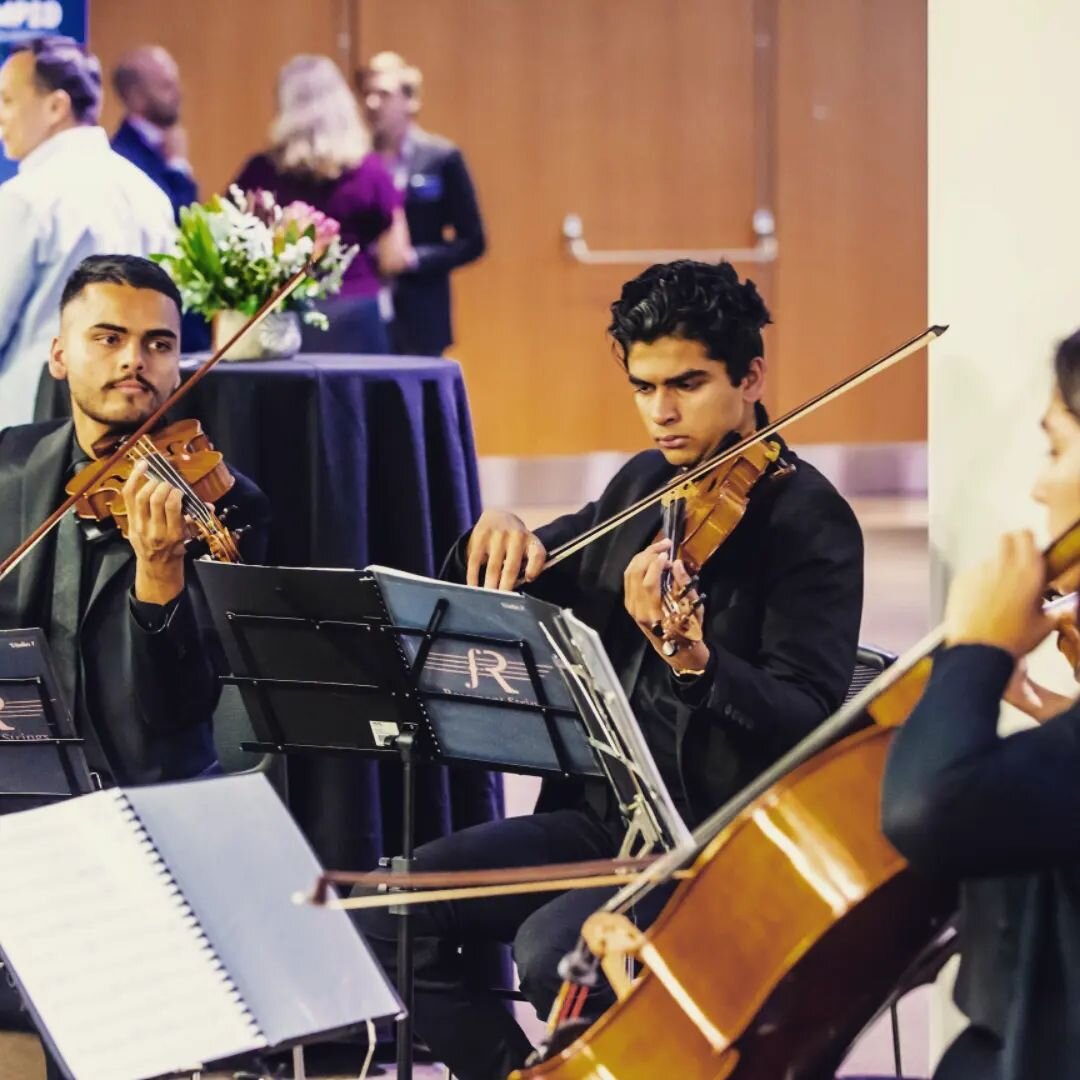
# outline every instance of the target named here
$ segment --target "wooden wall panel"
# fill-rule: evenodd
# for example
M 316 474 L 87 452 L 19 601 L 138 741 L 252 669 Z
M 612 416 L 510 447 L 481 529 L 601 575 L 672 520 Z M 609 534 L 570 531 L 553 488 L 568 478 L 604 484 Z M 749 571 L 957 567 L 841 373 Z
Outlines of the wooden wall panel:
M 107 80 L 121 53 L 140 44 L 162 44 L 172 52 L 180 65 L 185 93 L 183 120 L 191 140 L 191 159 L 204 195 L 224 189 L 249 155 L 264 148 L 274 111 L 273 92 L 278 69 L 293 55 L 304 52 L 325 53 L 341 60 L 348 11 L 344 0 L 194 0 L 169 3 L 158 0 L 90 0 L 90 45 L 100 58 Z M 122 112 L 109 83 L 102 120 L 110 131 L 114 130 Z
M 641 445 L 637 421 L 604 353 L 605 308 L 634 268 L 581 267 L 562 253 L 558 227 L 566 210 L 581 212 L 593 247 L 701 247 L 750 245 L 753 202 L 753 0 L 477 0 L 451 5 L 442 0 L 357 0 L 356 56 L 394 47 L 423 68 L 428 89 L 423 122 L 461 142 L 476 175 L 492 242 L 485 261 L 455 276 L 460 357 L 467 371 L 482 452 L 514 454 L 566 453 Z M 925 4 L 920 0 L 781 0 L 778 9 L 774 158 L 780 259 L 774 267 L 745 267 L 770 301 L 777 324 L 768 334 L 771 407 L 784 410 L 907 336 L 925 323 Z M 925 361 L 913 358 L 905 367 L 801 426 L 794 434 L 802 441 L 890 441 L 925 438 Z
M 491 245 L 485 260 L 455 274 L 458 356 L 466 370 L 481 452 L 520 455 L 570 453 L 640 445 L 640 431 L 623 374 L 611 358 L 605 335 L 607 308 L 634 269 L 579 266 L 562 252 L 561 222 L 568 210 L 581 213 L 590 245 L 609 248 L 748 244 L 753 206 L 751 0 L 493 0 L 450 4 L 442 0 L 358 0 L 357 56 L 395 48 L 423 69 L 426 87 L 422 123 L 460 143 L 476 178 Z
M 92 0 L 90 39 L 108 71 L 123 50 L 140 42 L 162 42 L 176 55 L 184 75 L 191 156 L 205 193 L 223 188 L 245 158 L 265 144 L 276 71 L 296 52 L 317 51 L 349 64 L 382 48 L 398 49 L 423 68 L 427 86 L 422 122 L 461 143 L 477 181 L 491 241 L 485 260 L 454 275 L 459 357 L 466 368 L 481 453 L 530 455 L 639 447 L 639 424 L 604 337 L 608 305 L 635 268 L 584 267 L 567 258 L 559 231 L 564 213 L 579 212 L 593 247 L 748 246 L 754 198 L 753 0 L 309 0 L 190 0 L 181 6 L 132 0 Z M 755 0 L 777 5 L 775 162 L 780 260 L 773 268 L 743 267 L 761 286 L 777 319 L 768 336 L 771 407 L 784 409 L 888 348 L 926 323 L 926 0 Z M 925 437 L 925 362 L 915 359 L 795 431 L 798 441 L 890 441 Z M 111 129 L 119 113 L 110 93 L 103 118 Z
M 787 408 L 921 331 L 927 323 L 926 4 L 920 0 L 781 0 L 778 66 L 778 232 L 781 248 L 775 299 L 777 316 L 774 390 L 781 406 Z M 792 429 L 792 439 L 803 442 L 864 442 L 925 439 L 926 433 L 926 358 L 923 352 Z M 948 313 L 932 313 L 934 319 L 948 322 Z

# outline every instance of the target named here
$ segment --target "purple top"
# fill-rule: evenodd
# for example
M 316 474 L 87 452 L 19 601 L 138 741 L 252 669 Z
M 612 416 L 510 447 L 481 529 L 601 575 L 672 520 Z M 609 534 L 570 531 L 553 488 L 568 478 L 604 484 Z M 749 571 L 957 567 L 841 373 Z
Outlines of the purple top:
M 269 155 L 260 154 L 249 159 L 234 182 L 244 190 L 262 189 L 272 192 L 281 206 L 296 201 L 303 201 L 340 223 L 342 240 L 345 245 L 360 244 L 360 250 L 344 275 L 341 296 L 375 296 L 381 285 L 376 260 L 370 246 L 389 226 L 393 211 L 403 205 L 403 199 L 380 156 L 371 152 L 355 167 L 334 180 L 321 180 L 304 173 L 281 173 Z

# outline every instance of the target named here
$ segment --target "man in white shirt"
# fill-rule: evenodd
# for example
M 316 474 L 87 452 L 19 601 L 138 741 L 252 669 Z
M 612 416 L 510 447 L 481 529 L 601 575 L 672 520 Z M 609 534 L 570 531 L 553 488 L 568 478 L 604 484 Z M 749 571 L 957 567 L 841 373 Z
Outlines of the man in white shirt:
M 65 280 L 86 256 L 102 253 L 146 255 L 169 249 L 174 232 L 172 207 L 166 194 L 136 167 L 111 150 L 106 133 L 97 123 L 101 99 L 100 64 L 70 38 L 39 38 L 11 56 L 0 69 L 0 137 L 6 157 L 19 162 L 19 174 L 0 187 L 0 375 L 0 428 L 31 421 L 37 384 L 59 324 L 60 299 Z

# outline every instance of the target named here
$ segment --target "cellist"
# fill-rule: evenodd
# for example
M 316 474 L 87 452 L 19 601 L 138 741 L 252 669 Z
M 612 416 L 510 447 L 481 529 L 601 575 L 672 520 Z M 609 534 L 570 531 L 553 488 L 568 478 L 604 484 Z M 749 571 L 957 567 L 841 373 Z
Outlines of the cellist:
M 530 592 L 574 611 L 600 632 L 667 786 L 687 824 L 695 825 L 837 708 L 843 699 L 854 667 L 862 599 L 862 539 L 850 506 L 823 476 L 777 440 L 778 457 L 752 489 L 744 519 L 693 580 L 660 532 L 660 508 L 643 514 L 544 573 L 548 553 L 764 423 L 765 358 L 761 332 L 770 316 L 752 281 L 740 281 L 732 265 L 681 261 L 652 267 L 627 283 L 611 308 L 610 334 L 652 447 L 629 460 L 595 502 L 532 533 L 511 513 L 488 509 L 451 552 L 444 574 L 455 579 L 507 591 L 523 577 Z M 461 1080 L 500 1080 L 526 1060 L 532 1046 L 502 1003 L 465 983 L 458 947 L 483 940 L 512 943 L 523 992 L 544 1016 L 559 990 L 558 962 L 576 941 L 583 921 L 609 894 L 595 890 L 415 906 L 416 960 L 415 1031 Z M 533 814 L 472 827 L 418 848 L 414 867 L 419 871 L 493 868 L 613 857 L 622 837 L 617 809 L 604 787 L 577 789 L 548 783 Z M 694 630 L 672 650 L 663 633 L 665 573 L 693 611 Z M 395 969 L 396 918 L 383 912 L 356 913 L 363 932 L 388 970 Z M 656 916 L 668 892 L 660 888 L 634 914 L 644 926 Z M 605 984 L 590 996 L 584 1015 L 596 1016 L 612 1000 Z
M 1023 1080 L 1080 1077 L 1080 704 L 1030 682 L 1023 660 L 1058 624 L 1043 609 L 1046 568 L 1030 532 L 1003 535 L 992 557 L 955 577 L 946 607 L 946 648 L 936 659 L 925 694 L 891 746 L 882 799 L 885 834 L 917 869 L 962 881 L 961 969 L 954 996 L 972 1023 L 947 1050 L 934 1080 Z M 1058 537 L 1080 518 L 1080 331 L 1061 343 L 1055 357 L 1055 388 L 1041 423 L 1049 451 L 1032 493 L 1045 508 L 1050 534 Z M 998 736 L 999 703 L 1004 695 L 1041 724 L 1007 737 Z

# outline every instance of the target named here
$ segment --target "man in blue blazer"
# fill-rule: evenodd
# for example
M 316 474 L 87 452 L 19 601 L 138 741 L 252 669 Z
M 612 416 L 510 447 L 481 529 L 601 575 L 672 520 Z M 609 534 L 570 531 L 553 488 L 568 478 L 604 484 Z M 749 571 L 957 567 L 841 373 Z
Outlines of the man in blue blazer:
M 180 209 L 198 200 L 198 189 L 188 158 L 187 134 L 180 122 L 181 90 L 178 64 L 162 46 L 142 46 L 124 54 L 113 73 L 113 86 L 125 107 L 125 117 L 112 139 L 113 150 L 134 164 L 166 193 L 172 204 L 175 219 L 179 222 Z M 182 321 L 183 348 L 186 353 L 209 349 L 210 335 L 206 320 L 196 313 L 186 313 Z
M 165 191 L 173 205 L 178 221 L 179 209 L 197 200 L 198 191 L 187 156 L 187 135 L 180 123 L 181 91 L 178 66 L 170 54 L 161 46 L 143 46 L 126 53 L 121 59 L 113 74 L 114 87 L 125 108 L 125 118 L 112 139 L 113 149 L 137 166 Z

